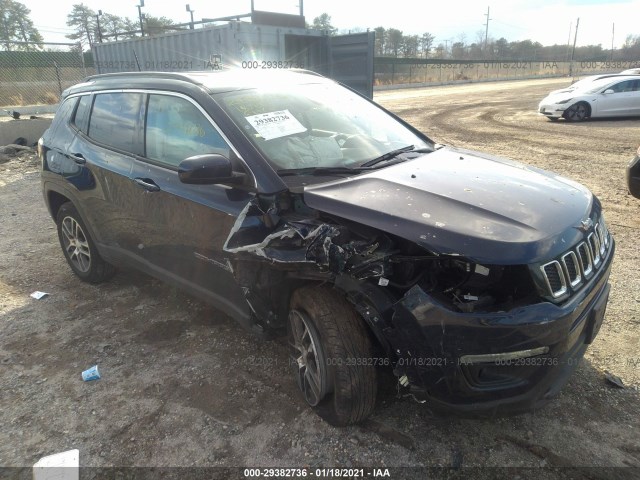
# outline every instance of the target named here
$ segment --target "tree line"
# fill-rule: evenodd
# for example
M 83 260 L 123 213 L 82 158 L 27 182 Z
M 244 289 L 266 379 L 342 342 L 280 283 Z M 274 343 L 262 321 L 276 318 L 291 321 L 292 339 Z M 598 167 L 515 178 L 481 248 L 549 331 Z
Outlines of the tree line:
M 421 34 L 405 34 L 401 29 L 380 27 L 375 28 L 375 57 L 428 58 L 466 60 L 530 60 L 561 61 L 568 60 L 571 52 L 568 45 L 557 45 L 545 46 L 538 42 L 530 40 L 510 41 L 504 38 L 495 39 L 491 37 L 485 38 L 485 32 L 477 32 L 474 41 L 468 41 L 465 32 L 455 38 L 439 39 L 428 31 Z M 134 19 L 94 10 L 82 3 L 73 5 L 65 23 L 74 31 L 66 35 L 68 39 L 80 42 L 82 50 L 102 40 L 111 41 L 134 38 L 141 35 L 140 19 Z M 26 6 L 15 0 L 0 0 L 0 46 L 7 51 L 43 50 L 44 44 L 43 38 L 29 17 L 31 12 Z M 622 48 L 614 51 L 603 49 L 601 45 L 589 45 L 576 48 L 574 59 L 592 60 L 623 59 L 640 59 L 640 35 L 628 35 Z M 150 36 L 189 28 L 177 26 L 170 18 L 144 15 L 142 21 L 144 34 Z M 307 28 L 324 31 L 331 36 L 342 32 L 332 25 L 330 14 L 324 13 L 313 19 L 313 23 L 307 24 Z M 359 27 L 351 32 L 364 31 Z

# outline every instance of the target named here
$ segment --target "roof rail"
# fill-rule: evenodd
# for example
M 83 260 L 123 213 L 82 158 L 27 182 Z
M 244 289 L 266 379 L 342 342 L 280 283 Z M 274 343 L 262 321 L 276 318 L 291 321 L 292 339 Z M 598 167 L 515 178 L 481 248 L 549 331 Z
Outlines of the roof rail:
M 151 77 L 156 78 L 179 79 L 187 81 L 195 84 L 199 84 L 195 80 L 185 73 L 175 72 L 141 71 L 143 72 L 121 72 L 98 74 L 86 77 L 84 81 L 96 80 L 131 76 L 138 77 Z

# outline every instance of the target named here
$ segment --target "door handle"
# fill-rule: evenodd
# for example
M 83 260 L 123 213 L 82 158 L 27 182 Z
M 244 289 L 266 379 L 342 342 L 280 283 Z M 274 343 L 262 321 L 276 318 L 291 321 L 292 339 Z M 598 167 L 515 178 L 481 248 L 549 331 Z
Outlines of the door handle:
M 155 192 L 160 190 L 160 188 L 153 180 L 145 178 L 135 178 L 134 181 L 135 183 L 143 188 L 147 191 L 151 192 Z
M 69 154 L 69 157 L 76 163 L 82 165 L 86 163 L 86 159 L 84 157 L 81 153 L 76 153 L 74 154 Z

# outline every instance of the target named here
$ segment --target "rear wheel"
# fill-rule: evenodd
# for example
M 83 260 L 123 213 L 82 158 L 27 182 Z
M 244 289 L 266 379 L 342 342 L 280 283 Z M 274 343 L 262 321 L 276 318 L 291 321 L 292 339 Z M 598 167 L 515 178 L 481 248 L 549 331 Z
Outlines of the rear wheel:
M 590 115 L 590 108 L 588 104 L 584 102 L 579 102 L 566 109 L 563 115 L 567 121 L 582 121 Z
M 85 225 L 76 208 L 70 201 L 60 207 L 56 219 L 59 240 L 66 259 L 73 272 L 82 280 L 91 283 L 100 283 L 112 277 L 115 272 L 115 268 L 101 258 Z
M 292 294 L 288 331 L 290 351 L 290 362 L 298 385 L 306 401 L 321 417 L 332 425 L 343 426 L 360 422 L 369 416 L 375 405 L 377 386 L 376 372 L 372 356 L 372 347 L 366 326 L 350 304 L 336 292 L 327 287 L 303 287 Z

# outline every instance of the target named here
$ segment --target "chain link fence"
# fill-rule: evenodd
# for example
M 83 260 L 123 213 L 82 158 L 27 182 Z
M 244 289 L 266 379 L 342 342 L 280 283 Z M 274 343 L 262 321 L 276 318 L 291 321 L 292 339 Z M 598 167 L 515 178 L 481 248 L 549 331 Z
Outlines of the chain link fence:
M 566 61 L 516 60 L 455 60 L 381 57 L 376 57 L 374 63 L 374 85 L 379 88 L 387 86 L 406 84 L 419 84 L 430 85 L 498 80 L 509 80 L 557 77 L 569 77 L 576 78 L 588 75 L 611 73 L 617 73 L 630 68 L 640 67 L 640 61 L 578 61 L 570 62 Z
M 81 53 L 77 50 L 73 51 L 0 51 L 0 108 L 40 105 L 53 105 L 58 103 L 63 90 L 81 81 L 87 76 L 95 73 L 91 53 Z M 45 49 L 49 44 L 44 44 Z

